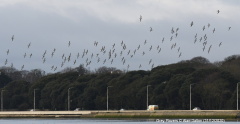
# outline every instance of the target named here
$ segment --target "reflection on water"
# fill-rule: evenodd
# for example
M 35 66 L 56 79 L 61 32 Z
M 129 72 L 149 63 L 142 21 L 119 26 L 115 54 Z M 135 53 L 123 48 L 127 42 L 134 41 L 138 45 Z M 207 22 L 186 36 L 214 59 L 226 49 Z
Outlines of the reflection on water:
M 197 119 L 185 119 L 185 122 L 184 119 L 118 119 L 94 119 L 88 119 L 84 118 L 79 119 L 73 118 L 50 118 L 52 119 L 46 118 L 48 119 L 44 118 L 1 118 L 0 120 L 0 124 L 86 124 L 84 123 L 91 124 L 125 124 L 123 123 L 132 124 L 139 124 L 137 123 L 143 124 L 147 124 L 166 123 L 172 124 L 183 123 L 193 124 L 200 123 L 208 124 L 212 123 L 213 124 L 220 123 L 220 122 L 212 122 L 212 120 L 211 119 L 209 123 L 209 120 Z M 230 120 L 223 120 L 226 122 L 222 122 L 221 123 L 230 124 L 235 124 L 240 122 L 240 120 L 234 119 Z

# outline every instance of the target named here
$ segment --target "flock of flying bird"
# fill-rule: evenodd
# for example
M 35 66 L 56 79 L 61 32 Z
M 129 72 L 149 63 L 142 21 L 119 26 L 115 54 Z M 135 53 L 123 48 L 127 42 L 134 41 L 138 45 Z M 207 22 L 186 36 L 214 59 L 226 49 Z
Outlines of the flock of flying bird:
M 116 51 L 115 50 L 115 42 L 112 46 L 112 47 L 108 52 L 108 59 L 111 63 L 112 64 L 114 60 L 118 55 Z M 122 49 L 120 53 L 119 53 L 121 57 L 121 61 L 123 65 L 126 63 L 126 57 L 122 57 L 123 53 L 127 48 L 125 43 L 123 41 L 119 44 L 121 44 Z M 93 52 L 90 57 L 92 59 L 86 58 L 86 67 L 90 65 L 93 57 L 96 56 L 98 64 L 100 61 L 99 53 L 95 54 L 94 56 Z M 70 62 L 71 58 L 71 52 L 68 56 L 64 54 L 61 56 L 62 60 L 61 66 L 62 68 L 66 61 Z M 204 40 L 203 45 L 203 51 L 204 51 L 207 44 L 207 36 L 206 34 L 202 37 L 204 38 L 200 37 L 199 41 L 200 43 L 203 39 Z M 127 55 L 129 55 L 131 59 L 140 48 L 140 45 L 138 45 L 138 46 L 131 54 L 131 50 L 129 50 L 127 51 Z M 175 39 L 178 35 L 178 31 L 179 29 L 178 27 L 175 31 L 173 27 L 171 30 L 171 34 L 174 35 L 170 37 L 170 40 L 171 42 L 175 34 Z M 106 46 L 102 46 L 100 50 L 100 53 L 101 51 L 103 55 L 105 55 L 107 51 L 105 47 Z M 42 56 L 43 63 L 45 63 L 46 59 L 47 50 L 46 49 Z M 85 50 L 85 48 L 81 56 L 83 58 L 88 54 L 88 50 Z M 73 61 L 73 65 L 75 65 L 77 60 L 80 56 L 79 52 L 77 55 L 77 58 Z M 51 66 L 51 70 L 57 71 L 57 66 L 53 66 L 55 65 Z M 181 51 L 180 53 L 180 46 L 177 50 L 179 54 L 178 57 L 181 57 L 182 53 Z M 51 57 L 53 57 L 56 50 L 55 48 L 54 48 L 51 54 Z M 173 49 L 176 47 L 176 43 L 174 43 L 171 45 L 171 49 Z M 161 49 L 159 45 L 157 47 L 157 52 L 160 53 L 161 51 Z M 98 42 L 96 41 L 94 41 L 94 46 L 96 47 L 98 46 Z M 197 42 L 197 34 L 195 35 L 194 44 Z M 208 53 L 210 52 L 212 45 L 210 45 L 208 49 Z M 194 25 L 193 20 L 190 24 L 190 28 L 191 27 Z M 103 59 L 103 64 L 105 64 L 107 60 L 107 59 Z M 148 64 L 150 65 L 152 63 L 152 59 L 151 58 Z M 152 44 L 151 47 L 149 49 L 150 52 L 153 49 Z M 69 48 L 71 44 L 71 43 L 69 40 L 68 45 Z M 29 49 L 30 45 L 31 47 L 31 42 L 27 45 Z M 151 26 L 150 28 L 150 32 L 154 31 L 153 30 Z M 142 56 L 146 55 L 145 54 L 144 50 L 142 53 Z M 8 61 L 6 58 L 5 65 L 7 65 Z M 140 22 L 142 21 L 142 17 L 140 14 Z M 143 44 L 147 44 L 147 40 L 145 40 Z M 24 65 L 22 65 L 21 70 L 25 69 L 24 68 Z M 14 39 L 14 35 L 11 38 L 13 42 Z M 222 44 L 222 43 L 221 41 L 219 44 L 219 48 Z M 207 26 L 209 29 L 210 25 L 209 22 Z M 205 26 L 202 27 L 203 31 L 205 30 Z M 154 66 L 154 62 L 151 66 L 152 69 Z M 7 51 L 7 56 L 9 53 L 9 48 Z M 163 37 L 162 42 L 162 44 L 165 40 Z M 218 9 L 217 13 L 218 15 L 220 11 Z M 25 58 L 26 56 L 26 52 L 23 56 Z M 11 63 L 11 68 L 13 67 L 13 63 Z M 127 68 L 129 68 L 131 66 L 128 64 Z M 143 67 L 142 66 L 140 63 L 139 68 Z M 229 26 L 228 31 L 232 28 L 230 27 Z M 215 27 L 213 30 L 213 34 L 215 31 Z M 32 52 L 30 55 L 30 59 L 32 56 Z

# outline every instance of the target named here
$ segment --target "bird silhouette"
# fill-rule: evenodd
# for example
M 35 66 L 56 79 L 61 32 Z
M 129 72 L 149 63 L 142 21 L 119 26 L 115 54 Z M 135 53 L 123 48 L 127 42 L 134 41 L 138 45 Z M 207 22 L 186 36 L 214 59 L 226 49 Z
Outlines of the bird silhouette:
M 70 42 L 69 40 L 68 47 L 69 47 L 71 43 Z
M 25 59 L 26 56 L 26 53 L 23 55 Z
M 21 71 L 24 67 L 24 64 L 21 68 Z
M 152 48 L 152 44 L 149 50 L 150 52 Z
M 220 11 L 218 9 L 217 13 L 218 15 Z
M 200 41 L 201 43 L 202 38 L 201 36 Z
M 76 61 L 75 59 L 73 66 L 74 64 L 75 66 Z
M 111 61 L 111 65 L 113 62 L 113 58 Z
M 140 23 L 142 19 L 142 18 L 141 14 L 139 20 L 140 18 Z
M 77 55 L 77 60 L 79 57 L 79 52 Z
M 152 59 L 149 61 L 149 65 L 151 63 Z
M 228 31 L 232 28 L 230 26 Z
M 139 51 L 140 46 L 139 44 L 137 51 L 138 49 Z
M 213 34 L 215 31 L 215 27 L 213 30 Z
M 205 45 L 203 48 L 203 52 L 205 49 Z
M 193 24 L 193 20 L 190 25 L 192 28 Z
M 112 49 L 113 47 L 114 49 L 115 44 L 114 42 Z
M 6 58 L 5 65 L 6 65 L 8 61 Z
M 178 27 L 176 30 L 176 33 L 179 29 Z
M 9 48 L 7 51 L 7 56 L 9 53 Z
M 219 47 L 221 46 L 222 42 L 220 42 Z
M 28 45 L 28 49 L 30 47 L 31 43 L 31 41 Z
M 51 57 L 53 57 L 54 53 L 55 52 L 52 52 Z
M 14 39 L 14 35 L 13 34 L 11 38 L 13 42 Z
M 64 63 L 65 62 L 62 62 L 61 67 L 63 67 Z
M 152 31 L 152 27 L 150 27 L 150 33 Z

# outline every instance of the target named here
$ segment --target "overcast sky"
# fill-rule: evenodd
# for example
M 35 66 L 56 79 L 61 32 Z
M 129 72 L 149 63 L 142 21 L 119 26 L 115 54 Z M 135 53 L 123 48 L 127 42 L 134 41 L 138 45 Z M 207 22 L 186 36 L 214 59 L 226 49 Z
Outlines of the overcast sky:
M 56 73 L 66 67 L 76 67 L 83 63 L 86 67 L 86 58 L 91 63 L 87 66 L 92 70 L 101 66 L 114 67 L 121 69 L 127 69 L 129 64 L 129 70 L 151 70 L 152 65 L 155 67 L 159 65 L 165 65 L 180 62 L 178 61 L 192 59 L 193 57 L 200 56 L 207 58 L 210 62 L 221 61 L 230 55 L 239 54 L 239 45 L 240 0 L 0 0 L 0 7 L 0 66 L 9 66 L 13 65 L 19 71 L 24 64 L 24 70 L 41 69 L 47 72 L 55 72 L 51 68 L 52 66 L 57 67 Z M 63 53 L 67 59 L 71 53 L 70 61 L 66 60 L 62 68 L 61 65 L 63 61 L 62 57 Z M 204 52 L 203 50 L 204 35 L 206 34 L 207 38 Z M 46 61 L 43 63 L 42 55 L 46 49 L 47 52 L 45 56 Z M 106 53 L 101 52 L 102 46 L 105 46 Z M 126 47 L 125 51 L 121 45 L 122 40 Z M 109 60 L 109 51 L 114 52 Z M 82 59 L 84 48 L 87 52 Z M 172 44 L 176 43 L 176 47 L 171 49 Z M 98 58 L 95 54 L 99 54 L 100 61 L 98 63 Z M 50 57 L 55 47 L 55 50 L 53 57 Z M 196 33 L 198 40 L 194 43 Z M 178 33 L 176 38 L 176 29 L 179 28 Z M 124 56 L 125 64 L 121 61 Z M 193 20 L 193 27 L 189 26 Z M 140 23 L 140 14 L 143 20 Z M 170 33 L 173 27 L 174 33 Z M 10 39 L 14 34 L 14 40 Z M 119 55 L 122 50 L 123 52 L 122 56 Z M 95 41 L 99 44 L 94 46 Z M 148 42 L 144 45 L 145 39 Z M 78 52 L 81 55 L 77 58 Z M 205 30 L 203 32 L 203 26 L 205 26 Z M 152 31 L 150 33 L 150 27 L 152 27 Z M 32 43 L 29 48 L 28 43 Z M 212 45 L 209 52 L 208 54 L 209 47 Z M 199 41 L 202 36 L 202 42 Z M 70 46 L 67 45 L 70 40 Z M 136 54 L 133 53 L 136 48 Z M 6 54 L 9 49 L 9 55 Z M 23 57 L 26 52 L 26 58 Z M 76 59 L 76 65 L 73 64 Z M 213 33 L 214 27 L 216 31 Z M 172 41 L 169 40 L 173 36 Z M 222 42 L 221 47 L 218 46 Z M 139 51 L 137 49 L 140 44 Z M 158 44 L 160 48 L 157 50 Z M 141 54 L 145 51 L 145 55 Z M 5 64 L 6 58 L 8 62 Z M 112 58 L 114 62 L 111 64 Z M 139 69 L 140 63 L 142 67 Z M 164 37 L 164 42 L 161 41 Z M 208 22 L 210 26 L 208 29 Z M 117 56 L 115 59 L 115 52 Z M 91 59 L 92 54 L 94 55 Z

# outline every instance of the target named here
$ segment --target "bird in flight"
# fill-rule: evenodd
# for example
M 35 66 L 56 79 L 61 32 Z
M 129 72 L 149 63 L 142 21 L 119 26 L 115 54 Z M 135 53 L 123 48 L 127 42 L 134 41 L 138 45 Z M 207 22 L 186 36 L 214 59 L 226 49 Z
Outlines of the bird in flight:
M 50 57 L 53 57 L 54 53 L 53 51 L 51 55 L 53 55 Z
M 205 28 L 205 27 L 204 25 L 203 28 L 203 32 Z
M 123 44 L 123 40 L 121 43 L 121 47 Z
M 152 27 L 150 27 L 150 33 L 152 31 Z
M 174 31 L 174 28 L 172 27 L 171 32 L 173 35 Z
M 222 42 L 220 42 L 219 47 L 221 46 Z
M 54 64 L 51 68 L 51 71 L 54 67 Z
M 26 53 L 23 55 L 25 59 L 26 56 Z
M 228 31 L 232 28 L 230 26 Z
M 142 18 L 141 14 L 139 20 L 140 18 L 140 23 L 142 19 Z
M 176 33 L 179 29 L 178 27 L 176 30 Z
M 76 61 L 75 59 L 74 64 L 75 66 Z
M 181 56 L 181 52 L 180 51 L 179 58 Z
M 192 28 L 193 24 L 193 20 L 190 25 Z
M 11 39 L 12 39 L 13 42 L 14 38 L 14 36 L 13 34 Z
M 203 52 L 205 50 L 205 46 L 204 45 Z
M 111 46 L 113 46 L 112 49 L 113 47 L 114 49 L 115 43 Z
M 30 59 L 32 56 L 32 52 L 30 55 Z
M 94 46 L 97 46 L 98 42 L 94 41 Z
M 144 45 L 147 43 L 147 40 L 145 40 Z
M 218 9 L 217 13 L 218 15 L 220 11 Z
M 140 63 L 139 69 L 140 68 L 142 67 Z
M 70 42 L 69 40 L 68 47 L 69 47 L 71 43 Z
M 149 65 L 151 63 L 152 59 L 149 61 Z
M 210 25 L 208 22 L 208 27 L 209 29 Z
M 77 60 L 79 57 L 79 52 L 77 55 Z
M 7 56 L 9 53 L 9 48 L 7 51 Z
M 30 47 L 31 43 L 31 41 L 28 45 L 28 49 Z
M 5 65 L 6 65 L 8 60 L 6 58 Z
M 215 31 L 215 27 L 213 30 L 213 34 Z
M 144 55 L 145 54 L 144 50 L 142 54 Z
M 24 64 L 21 68 L 21 71 L 24 67 Z
M 200 41 L 201 43 L 202 38 L 201 36 Z
M 162 40 L 162 44 L 164 41 L 164 37 Z
M 64 62 L 62 62 L 61 67 L 64 65 Z
M 139 51 L 140 46 L 139 44 L 137 51 L 138 49 Z
M 152 45 L 149 50 L 150 52 L 152 48 Z

